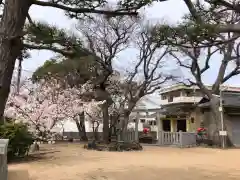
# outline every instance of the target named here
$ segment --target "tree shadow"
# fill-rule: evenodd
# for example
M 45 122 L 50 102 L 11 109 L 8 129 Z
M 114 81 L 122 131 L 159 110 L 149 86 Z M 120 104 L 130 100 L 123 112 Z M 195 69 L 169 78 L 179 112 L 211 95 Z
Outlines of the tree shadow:
M 16 164 L 27 163 L 37 161 L 39 161 L 51 159 L 51 160 L 55 158 L 54 154 L 61 151 L 57 150 L 54 150 L 50 151 L 44 150 L 44 152 L 42 152 L 42 150 L 39 152 L 33 153 L 28 155 L 24 157 L 19 157 L 12 160 L 9 160 L 8 164 Z

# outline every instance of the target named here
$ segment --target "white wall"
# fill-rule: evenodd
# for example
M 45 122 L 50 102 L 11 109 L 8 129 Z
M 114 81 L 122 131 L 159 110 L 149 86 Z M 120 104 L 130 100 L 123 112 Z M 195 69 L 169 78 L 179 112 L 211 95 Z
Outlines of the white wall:
M 143 131 L 143 125 L 144 123 L 140 122 L 140 121 L 139 119 L 138 127 L 138 131 Z M 157 120 L 154 118 L 149 118 L 145 117 L 147 118 L 139 118 L 141 119 L 145 119 L 145 123 L 149 123 L 147 122 L 149 121 Z M 131 122 L 128 124 L 128 128 L 132 128 L 135 129 L 135 122 Z M 151 129 L 151 131 L 156 131 L 157 133 L 157 125 L 150 125 Z
M 65 122 L 63 126 L 65 132 L 78 132 L 78 130 L 75 122 L 71 120 L 65 120 Z M 92 125 L 89 121 L 85 121 L 85 124 L 86 132 L 92 132 Z M 61 125 L 57 125 L 53 130 L 53 131 L 58 132 L 62 132 L 63 130 Z M 138 127 L 138 131 L 143 131 L 143 125 L 144 123 L 141 123 L 139 120 Z M 132 128 L 135 129 L 135 124 L 134 122 L 130 122 L 128 125 L 128 128 Z M 140 119 L 145 119 L 145 123 L 146 123 L 149 121 L 155 120 L 155 118 L 142 118 Z M 151 125 L 151 131 L 157 131 L 157 126 L 155 125 Z M 98 132 L 102 132 L 103 130 L 103 124 L 100 124 L 99 127 Z
M 62 129 L 62 125 L 59 124 L 57 125 L 56 126 L 53 130 L 55 132 L 62 132 L 64 127 L 64 131 L 67 132 L 78 132 L 78 130 L 75 122 L 71 120 L 65 120 L 63 127 Z M 85 120 L 85 124 L 86 132 L 92 132 L 92 124 L 90 122 L 86 121 Z M 100 124 L 99 129 L 99 130 L 97 131 L 102 132 L 103 126 L 102 128 L 102 124 Z

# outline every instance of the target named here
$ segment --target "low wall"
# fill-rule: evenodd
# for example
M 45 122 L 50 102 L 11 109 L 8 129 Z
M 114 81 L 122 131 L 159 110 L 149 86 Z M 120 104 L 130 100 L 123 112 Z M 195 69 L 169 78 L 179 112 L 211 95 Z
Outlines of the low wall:
M 186 132 L 165 132 L 161 131 L 159 132 L 158 145 L 173 145 L 181 147 L 185 147 L 192 146 L 196 145 L 196 133 Z
M 65 132 L 64 131 L 63 136 L 66 136 L 70 138 L 79 139 L 79 133 L 77 132 Z M 87 137 L 90 139 L 94 137 L 94 136 L 93 132 L 87 132 Z M 157 139 L 157 132 L 153 132 L 155 131 L 151 132 L 151 134 L 153 137 L 153 139 Z M 98 132 L 98 137 L 101 138 L 102 136 L 102 132 Z M 139 131 L 139 135 L 137 136 L 141 137 L 142 134 L 143 136 L 143 132 Z
M 63 136 L 67 136 L 68 138 L 79 139 L 80 137 L 79 138 L 79 133 L 77 132 L 65 132 L 64 131 Z M 91 139 L 94 137 L 94 133 L 92 132 L 88 132 L 86 133 L 88 138 Z M 102 132 L 97 132 L 99 138 L 103 137 L 102 136 Z
M 181 137 L 181 146 L 184 147 L 189 146 L 196 145 L 197 138 L 196 133 L 186 132 L 182 132 Z

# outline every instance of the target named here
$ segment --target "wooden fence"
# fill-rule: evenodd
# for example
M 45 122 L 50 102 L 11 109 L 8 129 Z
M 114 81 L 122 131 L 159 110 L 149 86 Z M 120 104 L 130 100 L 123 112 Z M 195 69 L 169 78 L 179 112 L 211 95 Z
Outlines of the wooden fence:
M 0 139 L 0 180 L 7 180 L 8 178 L 8 171 L 7 158 L 7 154 L 8 144 L 9 140 L 7 139 Z
M 160 131 L 158 134 L 158 145 L 174 145 L 182 147 L 191 146 L 196 145 L 196 133 L 186 132 L 166 132 Z
M 136 135 L 135 131 L 127 131 L 125 135 L 123 137 L 122 134 L 119 134 L 118 137 L 118 141 L 130 142 L 137 141 L 138 141 L 138 137 L 136 137 Z

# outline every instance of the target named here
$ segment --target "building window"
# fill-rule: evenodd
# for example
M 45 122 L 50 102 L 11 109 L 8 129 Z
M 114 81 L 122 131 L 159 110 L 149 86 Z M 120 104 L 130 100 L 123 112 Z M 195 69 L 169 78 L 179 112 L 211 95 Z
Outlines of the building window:
M 148 124 L 154 126 L 152 125 L 156 125 L 156 121 L 154 120 L 150 120 L 152 121 L 148 121 Z
M 136 122 L 136 121 L 135 117 L 132 121 L 135 122 Z
M 162 95 L 162 98 L 160 99 L 165 100 L 167 99 L 167 96 L 166 95 Z
M 142 123 L 145 123 L 145 119 L 140 119 L 141 124 Z
M 191 123 L 194 123 L 194 119 L 195 118 L 191 117 Z

